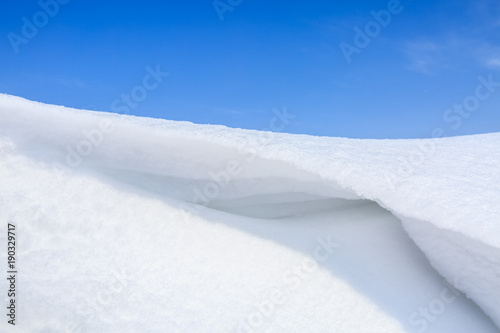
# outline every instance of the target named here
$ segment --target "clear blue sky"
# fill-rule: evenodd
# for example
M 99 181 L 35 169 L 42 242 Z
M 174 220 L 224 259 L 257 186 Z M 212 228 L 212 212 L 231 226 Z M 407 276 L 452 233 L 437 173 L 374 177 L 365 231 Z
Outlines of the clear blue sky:
M 389 1 L 338 1 L 310 0 L 304 1 L 220 0 L 215 8 L 213 0 L 193 1 L 98 1 L 62 0 L 56 9 L 53 0 L 41 0 L 51 6 L 41 6 L 39 2 L 6 0 L 0 3 L 0 92 L 15 95 L 42 102 L 101 111 L 116 111 L 137 115 L 255 129 L 269 128 L 274 108 L 297 116 L 282 131 L 293 133 L 361 138 L 414 138 L 431 137 L 434 128 L 442 128 L 443 135 L 450 136 L 500 131 L 500 86 L 480 87 L 477 98 L 478 76 L 500 83 L 500 0 L 413 0 Z M 154 71 L 157 67 L 170 75 L 159 78 L 159 84 L 149 77 L 147 67 Z M 453 105 L 465 102 L 472 111 L 453 109 Z M 133 93 L 138 100 L 132 99 L 127 106 L 121 96 Z M 372 13 L 383 11 L 377 24 Z

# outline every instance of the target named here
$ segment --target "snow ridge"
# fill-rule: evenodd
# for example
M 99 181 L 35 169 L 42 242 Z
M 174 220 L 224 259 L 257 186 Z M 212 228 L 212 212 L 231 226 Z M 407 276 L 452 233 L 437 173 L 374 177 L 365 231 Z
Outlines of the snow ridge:
M 463 137 L 423 140 L 362 140 L 273 133 L 120 115 L 78 110 L 32 102 L 14 96 L 0 95 L 0 167 L 13 161 L 21 166 L 27 163 L 14 161 L 21 158 L 50 174 L 55 184 L 68 183 L 77 175 L 96 178 L 127 188 L 137 188 L 140 192 L 153 194 L 193 216 L 210 216 L 211 210 L 238 215 L 244 218 L 271 219 L 293 218 L 332 211 L 360 209 L 369 201 L 375 202 L 401 220 L 404 229 L 438 272 L 454 286 L 473 300 L 500 328 L 500 287 L 500 204 L 500 133 Z M 4 209 L 13 201 L 4 201 Z M 0 185 L 8 195 L 6 185 Z M 79 181 L 85 186 L 84 177 Z M 408 327 L 415 329 L 411 321 Z

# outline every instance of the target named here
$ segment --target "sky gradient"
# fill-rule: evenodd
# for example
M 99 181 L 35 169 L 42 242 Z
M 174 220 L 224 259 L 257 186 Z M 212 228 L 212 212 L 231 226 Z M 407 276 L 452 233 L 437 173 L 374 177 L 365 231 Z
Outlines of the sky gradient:
M 43 0 L 24 3 L 5 1 L 0 4 L 0 92 L 42 102 L 79 108 L 253 129 L 274 129 L 271 122 L 277 113 L 291 115 L 287 123 L 276 130 L 292 133 L 360 138 L 420 138 L 496 132 L 500 131 L 500 0 L 461 1 L 444 0 L 338 1 L 289 1 L 276 3 L 258 0 L 156 1 L 128 1 L 114 2 L 66 0 Z

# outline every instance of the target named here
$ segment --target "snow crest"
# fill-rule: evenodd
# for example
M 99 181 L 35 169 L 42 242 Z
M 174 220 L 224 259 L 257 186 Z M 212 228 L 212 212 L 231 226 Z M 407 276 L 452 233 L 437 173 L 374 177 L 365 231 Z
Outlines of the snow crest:
M 457 312 L 445 325 L 455 325 L 455 331 L 496 331 L 467 298 L 472 299 L 500 328 L 500 133 L 428 140 L 359 140 L 255 131 L 87 111 L 42 104 L 0 94 L 0 219 L 24 224 L 25 246 L 20 258 L 26 272 L 44 272 L 26 279 L 19 288 L 25 291 L 24 319 L 48 329 L 75 327 L 83 331 L 160 331 L 235 331 L 304 331 L 304 326 L 320 332 L 327 327 L 349 332 L 443 331 L 438 320 L 447 307 Z M 336 257 L 311 270 L 311 275 L 287 272 L 292 262 L 306 262 L 308 253 L 319 264 L 318 253 Z M 148 276 L 125 279 L 121 268 L 144 271 L 141 263 L 148 264 Z M 298 324 L 297 310 L 301 318 L 330 315 L 331 322 Z M 88 301 L 96 290 L 105 289 L 111 301 Z M 61 297 L 47 308 L 29 308 L 29 304 L 45 304 L 51 292 Z M 331 253 L 323 244 L 334 242 L 323 233 L 332 232 L 340 247 Z M 426 266 L 426 259 L 449 282 L 449 287 L 438 284 L 439 276 Z M 400 225 L 426 257 L 404 240 L 405 234 L 399 230 Z M 288 293 L 292 290 L 305 299 L 303 306 Z M 282 281 L 267 298 L 268 285 Z M 337 300 L 325 296 L 325 290 L 334 290 Z M 145 245 L 138 253 L 138 244 L 122 243 L 134 240 Z M 108 278 L 100 277 L 100 271 L 112 270 Z M 304 239 L 323 246 L 323 253 Z M 384 254 L 383 258 L 369 258 L 370 253 Z M 116 291 L 121 280 L 127 292 Z M 234 326 L 221 324 L 234 317 Z M 308 283 L 306 291 L 293 285 Z M 53 317 L 51 313 L 60 311 L 62 317 Z M 369 325 L 359 322 L 366 316 Z M 71 260 L 81 260 L 81 266 Z

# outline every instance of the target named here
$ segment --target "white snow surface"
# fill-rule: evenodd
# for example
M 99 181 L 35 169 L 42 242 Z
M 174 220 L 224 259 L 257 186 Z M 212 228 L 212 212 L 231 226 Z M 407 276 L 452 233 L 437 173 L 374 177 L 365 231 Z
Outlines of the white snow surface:
M 1 283 L 4 313 L 0 325 L 0 332 L 499 332 L 500 322 L 500 133 L 428 140 L 362 140 L 265 132 L 79 110 L 33 102 L 21 98 L 1 94 L 0 105 L 0 263 L 7 272 L 7 223 L 16 224 L 17 264 L 16 325 L 7 324 L 8 280 Z

